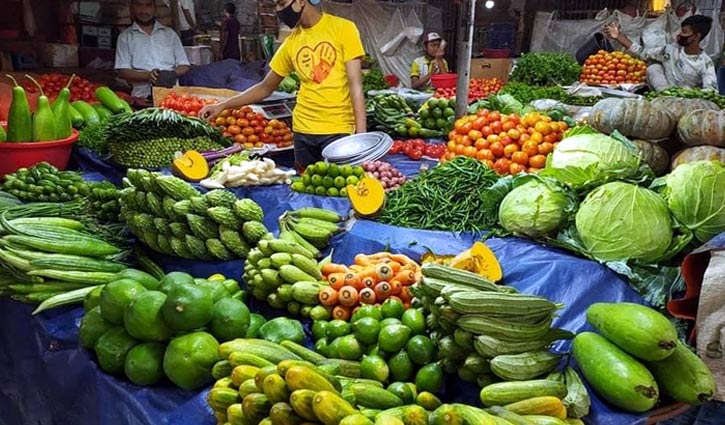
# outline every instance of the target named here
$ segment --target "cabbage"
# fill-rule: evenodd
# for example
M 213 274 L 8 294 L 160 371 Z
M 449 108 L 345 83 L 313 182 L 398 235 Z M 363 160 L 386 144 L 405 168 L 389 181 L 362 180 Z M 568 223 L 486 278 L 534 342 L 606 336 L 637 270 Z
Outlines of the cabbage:
M 725 166 L 717 161 L 697 161 L 678 166 L 672 173 L 665 177 L 666 185 L 664 193 L 669 208 L 676 219 L 683 225 L 691 230 L 698 241 L 705 242 L 725 230 Z
M 563 189 L 556 183 L 538 178 L 529 178 L 526 182 L 518 186 L 506 195 L 499 208 L 499 220 L 502 227 L 506 230 L 516 235 L 523 235 L 535 239 L 556 231 L 566 220 L 574 204 Z
M 621 182 L 612 182 L 598 187 L 586 196 L 575 217 L 576 230 L 586 251 L 592 257 L 603 262 L 633 259 L 643 263 L 653 263 L 664 258 L 668 252 L 673 239 L 672 219 L 665 200 L 654 191 L 632 184 Z
M 546 168 L 542 173 L 556 178 L 563 183 L 574 189 L 581 189 L 589 186 L 598 185 L 616 179 L 624 179 L 635 176 L 639 172 L 640 161 L 636 147 L 626 140 L 620 140 L 598 133 L 576 133 L 563 139 L 557 146 L 549 158 Z

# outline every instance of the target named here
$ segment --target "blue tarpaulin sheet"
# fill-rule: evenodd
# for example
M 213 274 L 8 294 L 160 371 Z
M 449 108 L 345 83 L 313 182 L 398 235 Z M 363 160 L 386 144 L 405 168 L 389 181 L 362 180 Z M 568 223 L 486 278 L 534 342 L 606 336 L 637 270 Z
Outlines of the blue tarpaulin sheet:
M 214 420 L 205 402 L 206 391 L 199 393 L 187 392 L 168 386 L 141 388 L 107 375 L 99 370 L 90 353 L 78 347 L 77 329 L 82 313 L 82 308 L 66 308 L 30 317 L 31 308 L 9 300 L 1 300 L 0 305 L 0 336 L 2 343 L 0 350 L 0 421 L 10 424 L 170 424 L 215 424 Z M 588 305 L 601 301 L 621 301 L 642 302 L 641 298 L 619 277 L 604 266 L 529 241 L 513 239 L 492 239 L 487 242 L 501 261 L 507 283 L 524 292 L 538 294 L 566 304 L 555 322 L 556 326 L 575 331 L 587 329 L 583 313 Z M 478 235 L 405 229 L 363 220 L 352 224 L 348 231 L 333 239 L 334 261 L 350 263 L 357 252 L 372 253 L 388 248 L 417 258 L 431 248 L 440 253 L 457 253 L 471 246 Z M 243 261 L 205 263 L 158 257 L 165 270 L 183 270 L 200 277 L 220 272 L 228 276 L 240 276 Z M 606 425 L 641 423 L 644 418 L 615 412 L 595 397 L 590 423 Z M 476 403 L 478 391 L 474 386 L 457 382 L 452 377 L 448 383 L 444 398 Z M 285 200 L 290 206 L 297 207 L 295 200 Z M 561 344 L 557 349 L 566 351 L 568 344 Z
M 138 387 L 120 378 L 112 377 L 99 370 L 92 353 L 79 347 L 77 335 L 82 309 L 66 307 L 31 317 L 32 308 L 4 298 L 0 302 L 0 424 L 46 424 L 61 425 L 92 424 L 116 425 L 127 424 L 177 424 L 212 425 L 216 422 L 205 400 L 207 391 L 186 392 L 168 384 L 151 388 Z M 527 240 L 508 238 L 486 241 L 499 259 L 504 270 L 505 282 L 523 292 L 541 295 L 566 305 L 553 325 L 575 332 L 590 329 L 585 322 L 584 310 L 594 302 L 644 302 L 621 277 L 602 265 Z M 440 254 L 454 254 L 470 247 L 479 235 L 468 233 L 454 233 L 400 228 L 364 220 L 349 223 L 348 230 L 332 239 L 335 262 L 351 263 L 356 253 L 372 253 L 386 249 L 418 258 L 430 248 Z M 312 205 L 324 207 L 346 214 L 350 208 L 347 200 L 294 193 L 284 186 L 237 189 L 237 194 L 248 196 L 261 204 L 267 214 L 266 223 L 272 231 L 277 231 L 276 218 L 284 211 Z M 157 260 L 167 271 L 180 270 L 202 277 L 217 273 L 239 278 L 243 265 L 242 261 L 205 263 L 158 256 Z M 587 423 L 602 425 L 643 424 L 646 416 L 625 414 L 610 407 L 592 393 L 593 407 Z M 449 377 L 443 397 L 447 401 L 457 400 L 477 404 L 478 388 Z M 96 169 L 91 179 L 102 179 L 107 169 Z M 554 349 L 566 353 L 569 344 L 560 342 Z M 402 164 L 409 172 L 420 164 Z

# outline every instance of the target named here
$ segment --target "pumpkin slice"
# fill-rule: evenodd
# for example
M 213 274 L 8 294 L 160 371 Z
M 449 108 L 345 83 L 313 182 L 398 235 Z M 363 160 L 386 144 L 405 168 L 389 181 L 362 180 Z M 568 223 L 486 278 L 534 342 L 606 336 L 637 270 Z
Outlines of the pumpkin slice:
M 347 185 L 347 191 L 348 197 L 351 202 L 353 208 L 357 214 L 363 217 L 373 217 L 382 211 L 384 207 L 386 198 L 384 187 L 377 179 L 369 177 L 364 177 L 355 185 Z
M 190 150 L 175 158 L 172 163 L 171 168 L 172 174 L 187 181 L 197 182 L 207 177 L 209 171 L 209 167 L 207 161 L 198 151 Z
M 494 282 L 500 281 L 503 277 L 502 269 L 495 255 L 488 246 L 480 242 L 476 242 L 471 248 L 459 254 L 451 260 L 449 265 L 454 268 L 465 270 L 478 274 Z

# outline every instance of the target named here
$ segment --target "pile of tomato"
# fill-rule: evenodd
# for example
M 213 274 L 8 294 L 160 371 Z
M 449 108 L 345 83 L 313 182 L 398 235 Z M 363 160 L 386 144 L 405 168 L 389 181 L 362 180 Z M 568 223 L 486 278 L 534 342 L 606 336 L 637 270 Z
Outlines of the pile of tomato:
M 469 103 L 479 99 L 485 98 L 492 94 L 497 93 L 504 85 L 503 81 L 497 78 L 490 79 L 471 79 L 470 82 L 468 99 Z M 434 96 L 434 97 L 450 99 L 456 97 L 456 87 L 451 88 L 438 88 Z
M 54 74 L 42 74 L 36 77 L 36 79 L 43 90 L 43 93 L 52 101 L 57 97 L 59 93 L 67 84 L 71 76 L 62 74 L 52 73 Z M 76 75 L 69 87 L 71 101 L 82 100 L 88 102 L 96 102 L 95 91 L 98 86 L 83 78 Z M 27 78 L 23 84 L 26 91 L 30 93 L 37 93 L 38 89 L 36 85 Z
M 547 155 L 552 152 L 568 128 L 567 123 L 554 121 L 548 116 L 535 112 L 520 116 L 513 114 L 507 115 L 484 109 L 473 115 L 462 117 L 455 122 L 454 129 L 449 134 L 449 141 L 447 145 L 447 151 L 442 160 L 446 161 L 460 155 L 477 158 L 502 175 L 525 172 L 534 173 L 545 167 Z
M 420 160 L 423 156 L 437 159 L 442 157 L 446 151 L 446 145 L 441 143 L 428 143 L 419 138 L 418 139 L 402 140 L 395 140 L 388 152 L 390 154 L 402 154 L 407 156 L 413 160 Z
M 225 109 L 218 115 L 214 121 L 214 125 L 220 128 L 224 135 L 233 139 L 234 143 L 242 145 L 246 148 L 260 148 L 267 144 L 273 144 L 280 148 L 291 146 L 293 142 L 293 135 L 291 131 L 284 122 L 276 120 L 267 120 L 263 115 L 253 111 L 249 106 L 237 109 Z
M 197 116 L 200 110 L 206 105 L 216 103 L 216 100 L 200 98 L 196 96 L 184 94 L 178 94 L 172 91 L 163 99 L 159 105 L 162 108 L 170 109 L 180 113 L 180 114 L 192 116 Z
M 644 61 L 635 58 L 624 52 L 618 51 L 612 52 L 600 51 L 586 59 L 580 78 L 581 82 L 593 85 L 639 84 L 645 82 L 646 74 L 646 65 Z

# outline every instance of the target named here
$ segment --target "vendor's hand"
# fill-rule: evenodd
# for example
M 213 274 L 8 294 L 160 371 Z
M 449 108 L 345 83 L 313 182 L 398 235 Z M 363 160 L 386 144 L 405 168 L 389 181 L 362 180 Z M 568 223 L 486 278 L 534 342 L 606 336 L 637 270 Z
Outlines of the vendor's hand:
M 620 34 L 620 29 L 617 23 L 611 23 L 609 24 L 604 26 L 603 33 L 609 38 L 613 40 L 617 40 L 619 38 Z
M 198 117 L 202 119 L 210 122 L 216 118 L 216 116 L 225 108 L 220 104 L 210 104 L 203 107 L 198 113 Z
M 151 84 L 155 84 L 155 83 L 158 78 L 160 71 L 157 69 L 155 69 L 149 72 L 149 81 Z

